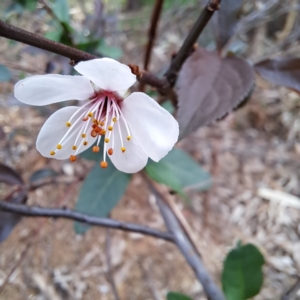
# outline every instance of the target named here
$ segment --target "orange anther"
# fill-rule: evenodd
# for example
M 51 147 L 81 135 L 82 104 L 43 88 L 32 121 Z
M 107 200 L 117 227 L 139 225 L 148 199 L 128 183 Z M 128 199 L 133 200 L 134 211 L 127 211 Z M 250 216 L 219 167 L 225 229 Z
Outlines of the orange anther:
M 92 151 L 95 152 L 99 152 L 100 151 L 100 147 L 98 146 L 93 146 Z
M 111 147 L 108 151 L 108 154 L 111 155 L 113 154 L 113 149 Z
M 98 125 L 94 123 L 92 126 L 92 127 L 94 130 L 97 126 Z
M 97 135 L 97 132 L 94 130 L 91 131 L 91 136 L 94 137 L 98 136 Z
M 106 134 L 106 130 L 101 129 L 99 133 L 101 135 L 105 135 Z
M 107 168 L 108 167 L 108 163 L 105 161 L 104 161 L 100 162 L 101 169 L 102 168 Z
M 97 119 L 93 119 L 92 123 L 93 122 L 95 124 L 99 123 L 98 122 Z
M 75 155 L 71 155 L 70 157 L 70 161 L 73 162 L 77 161 L 76 160 L 76 156 Z
M 97 126 L 93 129 L 98 133 L 100 133 L 101 129 L 101 128 Z
M 85 117 L 81 120 L 86 121 L 88 120 L 88 116 Z

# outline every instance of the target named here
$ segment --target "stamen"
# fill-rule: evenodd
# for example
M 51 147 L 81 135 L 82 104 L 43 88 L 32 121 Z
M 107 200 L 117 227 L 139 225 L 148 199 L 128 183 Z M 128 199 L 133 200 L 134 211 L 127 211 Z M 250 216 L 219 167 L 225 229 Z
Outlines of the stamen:
M 127 136 L 127 140 L 130 141 L 132 137 L 131 136 Z
M 119 106 L 118 109 L 120 113 L 121 116 L 126 128 L 128 136 L 131 136 L 128 124 Z
M 109 138 L 105 138 L 104 142 L 105 140 L 105 143 L 109 143 Z
M 84 146 L 88 145 L 88 143 L 89 142 L 85 141 L 83 143 Z
M 84 132 L 81 136 L 82 138 L 86 138 L 86 134 Z
M 55 151 L 52 150 L 50 153 L 51 156 L 54 156 L 55 155 Z
M 108 154 L 111 155 L 113 154 L 113 149 L 111 147 L 108 151 Z
M 70 161 L 73 162 L 77 161 L 76 160 L 76 156 L 75 155 L 71 155 L 70 157 Z
M 95 153 L 100 151 L 100 147 L 98 146 L 93 146 L 92 151 L 95 152 Z
M 106 161 L 102 161 L 100 164 L 101 168 L 107 168 L 108 167 L 108 163 Z
M 71 148 L 74 150 L 78 149 L 77 148 L 77 146 L 75 145 Z
M 113 126 L 108 126 L 108 130 L 111 131 L 113 130 Z
M 93 112 L 89 112 L 88 114 L 89 115 L 87 116 L 91 118 L 93 116 Z
M 112 120 L 114 123 L 117 122 L 117 118 L 115 116 Z
M 97 137 L 97 132 L 94 130 L 91 131 L 91 136 L 93 137 Z
M 59 144 L 55 147 L 58 149 L 62 149 L 62 146 L 63 145 Z
M 66 122 L 66 126 L 69 127 L 71 126 L 71 123 L 70 122 Z
M 70 124 L 72 120 L 76 115 L 77 114 L 83 109 L 87 106 L 96 101 L 98 99 L 96 98 L 92 100 L 90 101 L 89 101 L 80 107 L 76 111 L 70 118 L 69 120 Z
M 122 153 L 124 153 L 126 150 L 126 148 L 124 147 L 121 148 Z

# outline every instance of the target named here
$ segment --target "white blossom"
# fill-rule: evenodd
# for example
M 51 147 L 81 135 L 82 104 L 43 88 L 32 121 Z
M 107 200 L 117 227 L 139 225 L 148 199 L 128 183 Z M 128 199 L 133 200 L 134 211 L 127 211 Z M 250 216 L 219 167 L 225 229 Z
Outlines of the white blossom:
M 99 152 L 100 147 L 104 147 L 103 158 L 99 166 L 107 168 L 107 154 L 118 170 L 128 173 L 133 173 L 142 169 L 147 163 L 148 157 L 157 162 L 169 152 L 177 141 L 179 132 L 178 124 L 171 114 L 145 93 L 135 92 L 124 98 L 124 90 L 128 90 L 136 82 L 136 77 L 127 66 L 109 58 L 102 58 L 78 63 L 75 67 L 76 71 L 84 76 L 69 76 L 48 74 L 33 76 L 20 81 L 15 85 L 15 97 L 20 101 L 27 104 L 41 106 L 73 99 L 78 100 L 89 100 L 83 105 L 78 107 L 74 106 L 63 107 L 50 116 L 43 126 L 37 138 L 37 149 L 44 156 L 59 159 L 69 159 L 74 162 L 77 155 L 93 145 L 93 152 Z

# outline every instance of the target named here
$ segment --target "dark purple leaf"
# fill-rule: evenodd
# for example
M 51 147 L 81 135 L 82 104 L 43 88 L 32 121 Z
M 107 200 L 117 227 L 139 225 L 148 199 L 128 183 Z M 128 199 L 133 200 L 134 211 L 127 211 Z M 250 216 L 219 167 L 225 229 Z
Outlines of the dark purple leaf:
M 177 119 L 179 123 L 180 131 L 180 139 L 200 127 L 208 124 L 221 118 L 238 106 L 250 93 L 254 87 L 255 81 L 253 67 L 248 64 L 245 60 L 235 57 L 221 58 L 215 53 L 209 52 L 202 48 L 199 48 L 186 60 L 179 74 L 178 81 L 178 110 Z
M 254 66 L 256 72 L 257 72 L 265 79 L 274 84 L 284 86 L 295 90 L 300 92 L 300 58 L 285 58 L 283 59 L 279 59 L 275 60 L 269 59 L 262 61 L 258 63 Z
M 218 12 L 217 11 L 215 17 L 217 20 L 217 39 L 218 49 L 221 49 L 228 41 L 232 36 L 234 33 L 240 16 L 241 10 L 243 4 L 243 0 L 222 0 L 221 5 L 221 6 Z
M 21 219 L 22 217 L 19 215 L 11 213 L 5 212 L 1 212 L 0 210 L 0 243 L 4 241 L 9 235 L 13 229 L 18 223 Z M 27 201 L 27 196 L 25 192 L 23 191 L 9 201 L 18 204 L 23 204 Z
M 6 165 L 0 164 L 0 182 L 2 182 L 11 185 L 18 185 L 23 186 L 24 184 L 24 183 L 20 175 L 14 170 Z

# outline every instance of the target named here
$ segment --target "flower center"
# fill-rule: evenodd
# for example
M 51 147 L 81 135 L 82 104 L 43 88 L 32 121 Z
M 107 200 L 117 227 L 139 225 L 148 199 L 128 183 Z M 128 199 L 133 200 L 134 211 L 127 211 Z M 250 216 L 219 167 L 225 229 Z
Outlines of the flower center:
M 96 142 L 92 149 L 93 152 L 99 152 L 100 148 L 99 145 L 103 136 L 104 142 L 103 161 L 99 164 L 103 168 L 107 168 L 108 164 L 106 160 L 106 153 L 112 156 L 115 150 L 123 153 L 127 150 L 124 146 L 121 125 L 126 129 L 127 136 L 126 137 L 129 142 L 132 138 L 128 124 L 121 110 L 120 104 L 123 99 L 114 93 L 102 91 L 97 93 L 87 103 L 80 107 L 75 112 L 65 124 L 69 128 L 62 138 L 56 146 L 56 149 L 51 151 L 50 155 L 54 156 L 59 151 L 65 147 L 68 142 L 69 145 L 70 139 L 74 140 L 73 144 L 70 150 L 70 161 L 74 162 L 79 151 L 89 143 L 89 136 L 96 138 Z M 120 139 L 121 149 L 115 149 L 115 140 L 116 138 Z M 108 143 L 110 143 L 111 148 L 108 148 Z M 115 129 L 116 125 L 118 130 Z M 117 130 L 119 134 L 116 133 Z

